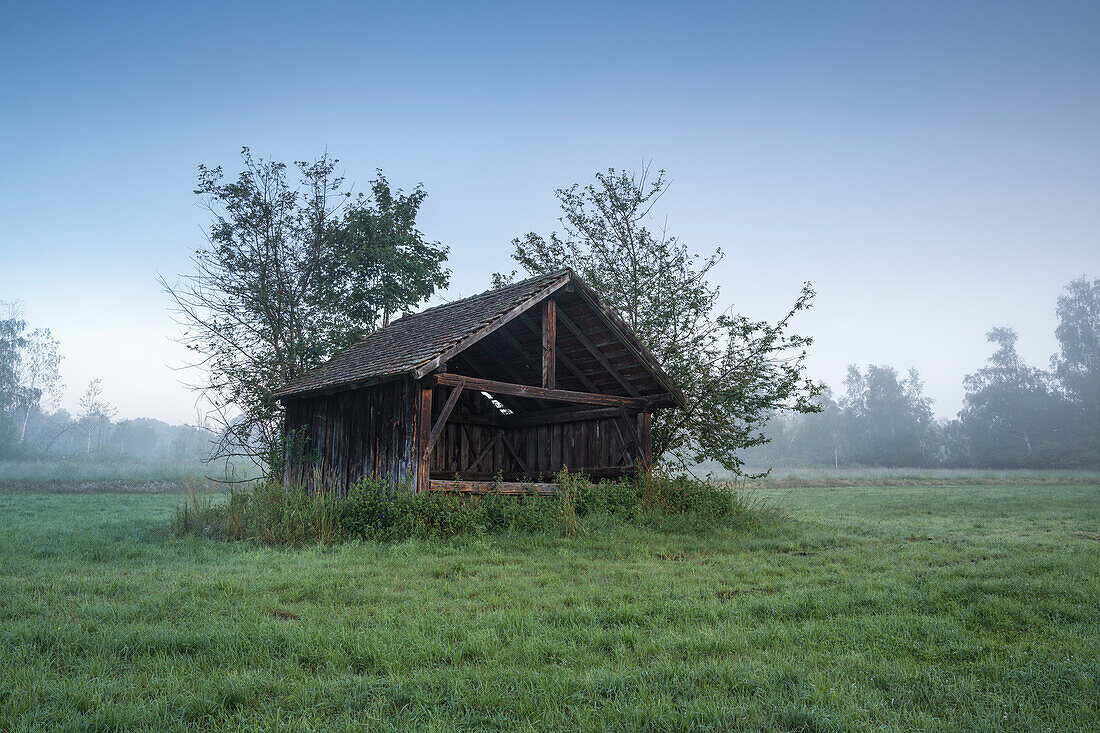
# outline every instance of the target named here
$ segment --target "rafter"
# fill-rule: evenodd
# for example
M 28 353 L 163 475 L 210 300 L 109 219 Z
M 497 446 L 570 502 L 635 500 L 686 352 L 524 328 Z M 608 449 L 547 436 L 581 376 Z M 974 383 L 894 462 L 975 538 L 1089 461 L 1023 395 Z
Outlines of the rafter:
M 435 384 L 456 386 L 461 385 L 469 389 L 483 390 L 495 394 L 506 394 L 540 399 L 606 406 L 623 407 L 638 410 L 652 409 L 650 401 L 639 397 L 630 397 L 534 387 L 530 385 L 516 384 L 449 374 L 439 374 L 431 377 Z
M 574 335 L 585 347 L 604 367 L 629 394 L 635 397 L 639 397 L 639 392 L 610 361 L 600 348 L 596 346 L 568 315 L 559 307 L 557 311 L 557 317 Z

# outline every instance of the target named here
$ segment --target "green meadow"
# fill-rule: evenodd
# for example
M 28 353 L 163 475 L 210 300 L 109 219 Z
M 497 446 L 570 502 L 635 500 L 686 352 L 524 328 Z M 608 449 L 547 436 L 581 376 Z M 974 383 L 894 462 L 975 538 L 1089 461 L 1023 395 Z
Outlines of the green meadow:
M 18 489 L 0 495 L 0 730 L 655 730 L 1095 730 L 1100 718 L 1100 485 L 1044 484 L 764 489 L 750 498 L 769 509 L 721 527 L 701 527 L 685 518 L 628 524 L 597 515 L 584 518 L 582 535 L 507 534 L 391 544 L 357 543 L 294 550 L 171 535 L 168 526 L 183 496 L 169 493 L 64 493 Z

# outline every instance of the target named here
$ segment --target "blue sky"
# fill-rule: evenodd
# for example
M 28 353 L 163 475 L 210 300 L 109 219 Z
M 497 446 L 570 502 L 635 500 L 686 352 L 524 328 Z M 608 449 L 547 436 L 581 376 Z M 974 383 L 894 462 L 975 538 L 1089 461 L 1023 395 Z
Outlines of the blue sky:
M 1043 366 L 1056 347 L 1054 303 L 1064 283 L 1079 275 L 1100 276 L 1100 3 L 674 3 L 314 3 L 266 3 L 4 5 L 0 17 L 0 300 L 21 300 L 31 325 L 51 327 L 62 342 L 68 408 L 91 377 L 98 377 L 122 416 L 194 420 L 193 399 L 172 367 L 187 360 L 154 277 L 183 272 L 207 222 L 192 193 L 198 163 L 236 168 L 240 146 L 283 160 L 311 158 L 328 149 L 362 187 L 380 167 L 395 185 L 427 187 L 421 228 L 452 248 L 450 298 L 484 290 L 493 271 L 511 269 L 509 240 L 528 231 L 549 232 L 557 215 L 552 191 L 608 167 L 636 168 L 644 159 L 668 170 L 673 183 L 661 213 L 672 231 L 702 253 L 720 245 L 728 255 L 717 273 L 727 302 L 756 317 L 776 318 L 793 300 L 802 280 L 812 280 L 820 296 L 799 328 L 817 339 L 811 362 L 813 375 L 838 385 L 849 362 L 918 367 L 940 415 L 953 415 L 961 405 L 963 375 L 979 367 L 989 352 L 983 334 L 993 325 L 1015 326 L 1026 358 Z

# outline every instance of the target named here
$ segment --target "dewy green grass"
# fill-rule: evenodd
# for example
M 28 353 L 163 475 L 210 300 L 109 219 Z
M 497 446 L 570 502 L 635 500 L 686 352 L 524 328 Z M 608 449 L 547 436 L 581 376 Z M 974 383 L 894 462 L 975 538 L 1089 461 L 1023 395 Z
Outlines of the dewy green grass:
M 768 492 L 782 512 L 768 521 L 687 527 L 625 522 L 606 514 L 589 514 L 578 533 L 508 533 L 443 540 L 360 542 L 292 549 L 169 534 L 180 495 L 0 493 L 0 730 L 564 730 L 1088 730 L 1100 720 L 1100 544 L 1084 533 L 1100 531 L 1100 493 L 1094 485 L 873 488 L 809 488 Z

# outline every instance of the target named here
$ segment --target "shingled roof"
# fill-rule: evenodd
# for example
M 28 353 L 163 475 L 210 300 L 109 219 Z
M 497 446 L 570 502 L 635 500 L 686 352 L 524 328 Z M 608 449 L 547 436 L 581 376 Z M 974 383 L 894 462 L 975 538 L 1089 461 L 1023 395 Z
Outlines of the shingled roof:
M 274 391 L 275 398 L 352 389 L 405 375 L 418 379 L 474 346 L 512 320 L 559 290 L 573 292 L 578 303 L 583 302 L 604 331 L 620 344 L 620 359 L 632 363 L 636 380 L 646 373 L 648 381 L 638 387 L 648 396 L 663 394 L 670 396 L 676 404 L 686 405 L 685 398 L 654 358 L 625 325 L 572 270 L 567 268 L 405 316 L 374 332 L 321 365 Z M 632 385 L 627 385 L 632 394 L 639 395 Z M 614 376 L 621 381 L 625 378 L 621 373 Z M 560 350 L 559 357 L 568 360 Z M 607 364 L 607 356 L 599 356 Z
M 274 392 L 277 397 L 324 390 L 349 384 L 376 381 L 414 371 L 506 316 L 513 309 L 521 306 L 544 291 L 552 291 L 567 281 L 572 274 L 571 270 L 563 269 L 558 271 L 407 315 L 372 333 L 356 344 L 341 352 L 324 364 L 291 381 Z

